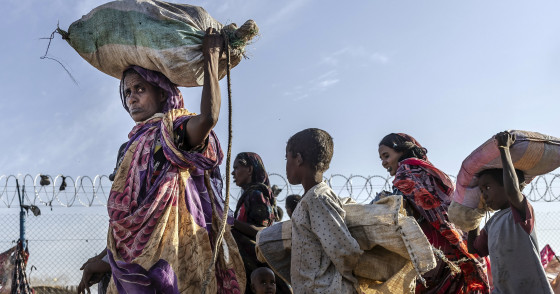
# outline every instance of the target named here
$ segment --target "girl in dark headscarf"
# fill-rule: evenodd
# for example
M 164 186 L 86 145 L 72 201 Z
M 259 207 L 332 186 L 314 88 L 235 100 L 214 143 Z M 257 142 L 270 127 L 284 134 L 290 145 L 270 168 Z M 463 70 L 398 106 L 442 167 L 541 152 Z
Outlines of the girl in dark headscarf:
M 458 264 L 461 271 L 455 275 L 439 257 L 437 267 L 422 276 L 426 281 L 426 286 L 418 282 L 416 288 L 416 293 L 490 293 L 490 288 L 485 260 L 468 252 L 465 233 L 456 228 L 448 219 L 447 213 L 454 187 L 453 183 L 447 175 L 438 169 L 428 160 L 427 149 L 423 147 L 412 137 L 406 134 L 397 134 L 393 133 L 384 137 L 379 144 L 379 154 L 383 167 L 394 177 L 393 184 L 393 194 L 402 195 L 407 212 L 416 219 L 432 246 L 441 250 L 450 261 Z
M 266 266 L 265 264 L 258 262 L 255 251 L 256 239 L 256 234 L 261 230 L 271 225 L 277 218 L 275 211 L 275 199 L 271 189 L 269 179 L 262 160 L 258 154 L 250 152 L 244 152 L 238 154 L 234 162 L 232 175 L 237 186 L 241 187 L 243 192 L 237 203 L 234 215 L 234 222 L 232 233 L 238 245 L 240 253 L 244 262 L 248 281 L 252 271 L 259 267 Z M 290 293 L 289 288 L 277 278 L 278 293 Z M 250 287 L 247 287 L 245 293 L 252 293 Z
M 258 154 L 250 152 L 244 152 L 237 155 L 234 163 L 232 175 L 236 184 L 243 189 L 243 193 L 238 201 L 234 215 L 235 219 L 252 225 L 258 227 L 269 227 L 275 219 L 274 208 L 273 206 L 274 202 L 273 195 L 268 177 L 261 158 Z

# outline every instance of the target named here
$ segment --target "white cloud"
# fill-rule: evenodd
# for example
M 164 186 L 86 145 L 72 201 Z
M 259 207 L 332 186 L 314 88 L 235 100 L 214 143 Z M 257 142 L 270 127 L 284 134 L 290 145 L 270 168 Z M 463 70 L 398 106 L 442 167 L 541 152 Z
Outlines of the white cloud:
M 296 101 L 304 99 L 325 91 L 339 82 L 340 80 L 338 77 L 338 72 L 334 70 L 330 70 L 310 80 L 304 84 L 295 85 L 292 89 L 283 93 L 284 96 L 297 97 L 293 99 Z
M 306 4 L 310 0 L 294 0 L 284 5 L 282 9 L 278 10 L 275 14 L 270 15 L 265 22 L 264 25 L 268 26 L 277 24 L 278 22 L 285 21 L 288 19 Z
M 322 91 L 331 86 L 339 82 L 341 80 L 336 77 L 338 76 L 338 72 L 335 70 L 330 70 L 310 81 L 309 83 L 314 91 Z
M 337 50 L 326 56 L 322 57 L 317 65 L 307 70 L 311 70 L 315 71 L 326 66 L 329 68 L 338 68 L 341 64 L 346 68 L 364 64 L 365 63 L 385 64 L 389 62 L 389 58 L 385 55 L 378 52 L 371 52 L 362 46 L 348 46 L 341 49 Z M 292 96 L 299 97 L 295 100 L 300 100 L 317 94 L 323 92 L 339 83 L 341 80 L 339 77 L 339 70 L 331 69 L 313 78 L 306 83 L 295 86 L 290 90 L 284 93 L 285 96 Z
M 310 81 L 311 83 L 315 83 L 320 80 L 323 80 L 327 78 L 336 76 L 337 75 L 337 71 L 335 70 L 330 70 L 315 78 Z
M 380 64 L 385 64 L 389 62 L 389 58 L 385 55 L 381 53 L 377 52 L 371 52 L 365 48 L 361 46 L 348 46 L 334 52 L 329 55 L 322 58 L 319 64 L 324 64 L 332 66 L 338 66 L 342 61 L 347 62 L 351 60 L 353 61 L 357 59 L 360 63 L 364 60 Z
M 319 85 L 321 88 L 325 88 L 335 84 L 339 82 L 339 79 L 328 79 L 330 80 L 325 80 L 320 82 Z
M 305 99 L 309 97 L 309 94 L 302 94 L 300 95 L 295 98 L 294 97 L 294 101 L 297 101 Z
M 389 60 L 390 59 L 386 56 L 376 52 L 369 56 L 371 61 L 384 64 L 388 62 Z
M 322 59 L 320 63 L 329 65 L 334 66 L 338 65 L 338 59 L 333 56 L 327 56 Z

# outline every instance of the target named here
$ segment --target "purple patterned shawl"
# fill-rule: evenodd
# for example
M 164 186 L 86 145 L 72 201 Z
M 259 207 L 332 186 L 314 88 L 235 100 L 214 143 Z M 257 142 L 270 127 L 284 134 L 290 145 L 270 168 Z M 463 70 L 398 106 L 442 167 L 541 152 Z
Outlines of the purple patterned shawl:
M 153 246 L 152 234 L 157 232 L 163 246 L 172 241 L 167 235 L 179 234 L 179 239 L 185 238 L 190 240 L 179 240 L 198 251 L 208 247 L 208 242 L 212 243 L 212 209 L 210 196 L 204 183 L 204 171 L 209 171 L 218 216 L 222 214 L 224 202 L 221 196 L 222 185 L 219 166 L 224 157 L 217 137 L 213 131 L 209 135 L 204 150 L 200 152 L 183 151 L 174 145 L 173 131 L 193 116 L 183 109 L 183 99 L 179 89 L 160 73 L 134 66 L 133 69 L 148 82 L 163 89 L 169 95 L 164 108 L 164 116 L 155 116 L 136 125 L 129 134 L 129 141 L 125 149 L 123 159 L 116 174 L 107 205 L 110 218 L 110 239 L 108 243 L 109 255 L 115 284 L 119 292 L 124 291 L 138 293 L 160 291 L 167 293 L 177 293 L 186 289 L 192 284 L 201 282 L 202 275 L 183 268 L 182 263 L 194 263 L 194 260 L 177 260 L 178 257 L 172 254 L 169 261 L 162 259 L 152 264 L 145 264 L 145 254 L 157 256 L 162 252 L 172 252 L 175 250 L 155 249 L 145 246 Z M 217 263 L 216 272 L 218 287 L 222 293 L 238 293 L 237 276 L 241 276 L 236 269 L 224 268 L 224 264 Z M 177 211 L 182 212 L 181 208 L 172 210 L 172 217 L 179 220 L 179 226 L 164 223 L 169 216 L 169 209 L 181 205 L 180 201 L 185 201 L 186 209 L 196 225 L 185 219 L 185 213 L 177 217 Z M 161 144 L 166 160 L 160 173 L 154 175 L 153 156 L 157 144 Z M 201 266 L 207 262 L 207 253 L 195 255 Z M 161 235 L 161 224 L 174 227 L 174 231 Z M 208 237 L 201 237 L 197 228 L 205 228 Z M 167 277 L 168 285 L 163 285 L 166 291 L 162 291 L 162 277 Z M 183 232 L 185 226 L 194 226 L 187 233 Z M 178 291 L 176 274 L 180 274 Z M 223 280 L 223 276 L 229 276 L 228 280 Z M 135 277 L 132 283 L 129 277 Z

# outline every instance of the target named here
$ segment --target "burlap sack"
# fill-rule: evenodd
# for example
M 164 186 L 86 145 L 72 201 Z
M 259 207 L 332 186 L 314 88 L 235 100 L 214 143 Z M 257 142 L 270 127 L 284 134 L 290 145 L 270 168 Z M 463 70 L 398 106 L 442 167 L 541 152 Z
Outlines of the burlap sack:
M 407 217 L 402 206 L 402 198 L 398 196 L 389 196 L 373 204 L 366 205 L 356 204 L 347 204 L 342 207 L 346 210 L 346 224 L 351 234 L 357 241 L 364 253 L 353 273 L 358 279 L 361 289 L 365 293 L 410 293 L 413 289 L 417 275 L 425 273 L 437 265 L 430 244 L 417 223 L 413 218 Z M 272 226 L 259 232 L 257 236 L 257 255 L 260 260 L 269 264 L 276 273 L 289 283 L 290 279 L 291 235 L 291 221 L 286 221 Z
M 177 4 L 154 0 L 125 0 L 109 2 L 96 8 L 80 19 L 71 24 L 67 32 L 59 30 L 64 39 L 88 62 L 101 71 L 116 78 L 120 79 L 124 70 L 131 65 L 137 65 L 152 70 L 161 72 L 177 85 L 188 87 L 203 85 L 203 69 L 202 42 L 207 28 L 212 27 L 220 31 L 223 27 L 230 39 L 231 57 L 231 67 L 236 66 L 241 60 L 245 46 L 259 31 L 253 20 L 247 21 L 239 30 L 234 23 L 225 27 L 210 16 L 203 8 L 184 4 Z M 226 75 L 225 53 L 222 55 L 218 74 L 220 79 Z
M 457 177 L 456 188 L 453 195 L 453 200 L 448 211 L 449 220 L 464 231 L 468 231 L 478 227 L 486 210 L 478 186 L 478 179 L 476 175 L 483 170 L 494 168 L 502 168 L 500 152 L 493 136 L 470 154 L 463 162 Z M 529 183 L 537 176 L 551 172 L 560 166 L 560 139 L 550 136 L 534 132 L 515 130 L 511 131 L 516 137 L 516 141 L 510 148 L 511 157 L 515 168 L 523 171 L 525 175 L 525 183 Z
M 258 260 L 262 262 L 265 262 L 270 265 L 278 276 L 290 284 L 291 247 L 291 229 L 292 224 L 290 220 L 282 222 L 276 223 L 269 227 L 259 232 L 256 237 L 256 252 Z

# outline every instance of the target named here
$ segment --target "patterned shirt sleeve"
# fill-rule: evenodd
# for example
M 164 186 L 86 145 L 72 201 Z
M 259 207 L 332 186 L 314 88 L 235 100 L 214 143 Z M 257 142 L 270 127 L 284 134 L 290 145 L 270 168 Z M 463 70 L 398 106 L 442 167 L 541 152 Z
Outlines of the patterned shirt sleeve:
M 345 224 L 344 219 L 331 203 L 330 199 L 319 197 L 307 205 L 312 230 L 319 240 L 324 251 L 329 258 L 333 263 L 338 271 L 345 277 L 353 277 L 352 271 L 356 266 L 360 256 L 363 252 L 359 247 L 358 243 L 351 235 Z

